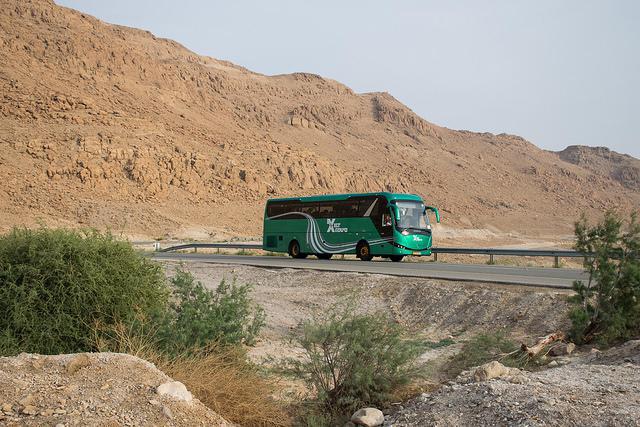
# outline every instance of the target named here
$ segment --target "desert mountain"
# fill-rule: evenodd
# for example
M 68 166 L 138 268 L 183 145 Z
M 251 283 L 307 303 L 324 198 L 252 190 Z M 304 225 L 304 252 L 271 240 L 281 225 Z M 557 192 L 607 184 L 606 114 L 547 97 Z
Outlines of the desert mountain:
M 417 193 L 442 210 L 445 223 L 451 227 L 483 228 L 491 226 L 506 232 L 547 233 L 570 232 L 573 220 L 584 210 L 595 216 L 611 206 L 626 210 L 640 206 L 640 191 L 611 173 L 619 163 L 618 156 L 609 156 L 606 171 L 563 154 L 545 152 L 518 136 L 450 130 L 427 122 L 387 93 L 357 94 L 343 84 L 308 73 L 265 76 L 224 61 L 197 55 L 177 43 L 140 30 L 112 25 L 46 0 L 0 0 L 0 228 L 42 222 L 53 225 L 106 227 L 132 235 L 158 236 L 188 232 L 197 237 L 222 234 L 259 235 L 264 201 L 273 196 L 384 190 Z
M 557 153 L 561 159 L 580 166 L 590 171 L 603 174 L 619 182 L 624 186 L 635 191 L 640 191 L 640 160 L 628 155 L 618 153 L 606 147 L 569 146 L 565 149 Z

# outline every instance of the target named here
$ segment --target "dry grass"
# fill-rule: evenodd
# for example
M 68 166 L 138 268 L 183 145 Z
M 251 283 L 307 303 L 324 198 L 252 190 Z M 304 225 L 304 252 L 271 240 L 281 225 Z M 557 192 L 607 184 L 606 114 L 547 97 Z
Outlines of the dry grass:
M 278 391 L 277 382 L 262 375 L 255 366 L 248 362 L 242 349 L 236 348 L 215 348 L 211 351 L 177 357 L 171 360 L 162 359 L 156 362 L 157 366 L 169 376 L 183 383 L 204 404 L 228 420 L 244 426 L 287 426 L 292 424 L 284 405 L 273 397 Z
M 93 327 L 93 343 L 95 348 L 101 352 L 106 352 L 125 353 L 154 362 L 149 358 L 157 358 L 157 353 L 154 348 L 153 336 L 155 331 L 151 331 L 145 328 L 146 323 L 143 317 L 138 317 L 138 320 L 142 326 L 142 333 L 133 326 L 119 322 L 113 325 L 105 325 L 97 321 Z
M 154 347 L 152 339 L 153 335 L 152 331 L 134 333 L 133 329 L 122 324 L 110 328 L 105 339 L 104 329 L 97 329 L 103 333 L 95 335 L 95 344 L 98 350 L 127 353 L 154 363 L 158 368 L 172 378 L 183 383 L 192 394 L 208 407 L 229 421 L 245 426 L 290 426 L 292 422 L 288 409 L 284 403 L 273 397 L 280 393 L 279 382 L 262 374 L 258 367 L 249 362 L 243 349 L 239 346 L 231 347 L 213 346 L 191 353 L 187 353 L 174 357 L 169 357 L 157 351 Z

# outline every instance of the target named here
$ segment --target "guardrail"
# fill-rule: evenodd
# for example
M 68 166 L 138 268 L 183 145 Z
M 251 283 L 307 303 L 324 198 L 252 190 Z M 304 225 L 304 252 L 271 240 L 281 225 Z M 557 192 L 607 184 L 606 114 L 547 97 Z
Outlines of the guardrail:
M 495 256 L 522 256 L 545 257 L 554 257 L 554 267 L 560 267 L 559 262 L 560 258 L 586 258 L 592 254 L 569 250 L 543 250 L 511 249 L 481 248 L 459 248 L 435 247 L 431 249 L 434 256 L 436 262 L 439 254 L 456 254 L 479 255 L 489 255 L 489 263 L 493 265 Z M 221 249 L 258 249 L 262 251 L 263 247 L 261 243 L 192 243 L 188 244 L 178 245 L 162 249 L 156 245 L 156 251 L 165 252 L 188 249 L 208 248 Z
M 210 248 L 219 249 L 258 249 L 262 251 L 263 247 L 262 243 L 257 244 L 239 243 L 192 243 L 186 244 L 178 245 L 162 249 L 156 246 L 156 251 L 165 252 L 187 249 Z
M 538 250 L 516 249 L 475 248 L 432 248 L 432 252 L 434 255 L 434 259 L 436 262 L 438 253 L 451 254 L 490 255 L 489 263 L 494 264 L 494 257 L 498 255 L 509 256 L 523 256 L 546 257 L 554 257 L 554 267 L 559 269 L 560 263 L 560 258 L 569 257 L 576 258 L 574 257 L 585 258 L 591 255 L 590 254 L 569 250 Z

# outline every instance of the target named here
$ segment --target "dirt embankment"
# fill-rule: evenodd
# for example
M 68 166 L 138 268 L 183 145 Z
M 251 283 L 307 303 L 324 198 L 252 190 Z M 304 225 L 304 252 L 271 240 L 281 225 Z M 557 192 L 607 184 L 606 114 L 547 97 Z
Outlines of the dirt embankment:
M 0 357 L 0 425 L 15 426 L 137 426 L 147 425 L 162 426 L 232 426 L 228 422 L 194 398 L 190 398 L 190 394 L 150 363 L 130 355 L 110 353 L 91 353 L 49 356 L 24 354 L 14 357 Z
M 339 300 L 352 299 L 356 310 L 364 313 L 378 311 L 386 312 L 413 333 L 427 340 L 436 341 L 453 336 L 456 343 L 481 332 L 504 331 L 515 338 L 530 339 L 567 327 L 568 292 L 517 286 L 504 286 L 354 273 L 340 273 L 285 269 L 271 269 L 241 266 L 225 266 L 194 262 L 183 265 L 210 289 L 214 289 L 222 278 L 255 285 L 252 296 L 266 310 L 267 324 L 251 354 L 258 361 L 267 358 L 279 358 L 300 352 L 290 342 L 290 336 L 300 322 L 311 318 Z M 167 261 L 167 270 L 170 275 L 180 264 Z

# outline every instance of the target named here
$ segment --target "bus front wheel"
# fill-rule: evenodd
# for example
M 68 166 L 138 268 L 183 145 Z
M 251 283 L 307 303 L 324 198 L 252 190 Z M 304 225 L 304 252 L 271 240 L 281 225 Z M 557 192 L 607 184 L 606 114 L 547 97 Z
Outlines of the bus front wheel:
M 359 242 L 356 248 L 356 256 L 363 261 L 370 261 L 374 258 L 373 257 L 370 252 L 370 248 L 368 243 L 364 241 L 360 241 L 362 242 Z
M 317 258 L 323 260 L 327 260 L 331 259 L 333 254 L 329 253 L 324 253 L 320 254 L 316 254 Z
M 307 257 L 307 254 L 303 254 L 300 249 L 300 246 L 298 242 L 299 241 L 293 240 L 289 245 L 288 251 L 289 255 L 293 258 L 301 259 Z
M 390 255 L 389 257 L 392 262 L 401 262 L 404 257 L 403 255 Z

